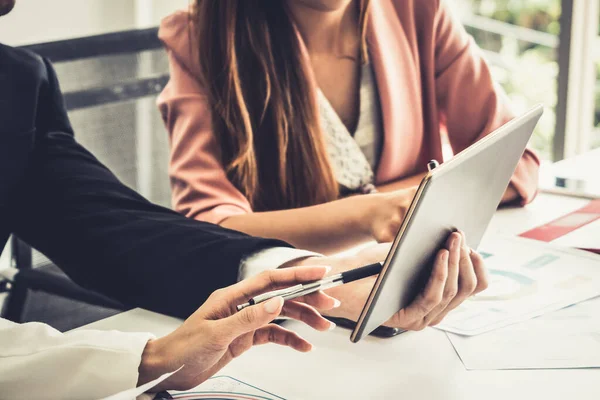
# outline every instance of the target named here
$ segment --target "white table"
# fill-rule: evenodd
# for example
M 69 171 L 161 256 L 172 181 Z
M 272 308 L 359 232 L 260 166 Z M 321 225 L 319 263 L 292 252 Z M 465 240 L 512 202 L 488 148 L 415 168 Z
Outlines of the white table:
M 349 342 L 349 331 L 339 328 L 327 333 L 316 332 L 299 323 L 291 322 L 287 325 L 312 342 L 316 346 L 310 354 L 302 354 L 275 345 L 256 347 L 225 368 L 222 372 L 289 399 L 404 399 L 408 400 L 443 399 L 477 400 L 488 399 L 545 399 L 600 400 L 600 370 L 467 371 L 443 332 L 433 329 L 427 329 L 421 332 L 409 332 L 391 339 L 381 339 L 369 337 L 358 344 Z M 547 195 L 542 195 L 526 208 L 500 210 L 493 220 L 489 232 L 519 233 L 544 223 L 584 205 L 585 200 Z M 157 335 L 164 335 L 177 327 L 180 321 L 140 309 L 136 309 L 92 324 L 86 328 L 109 330 L 116 329 L 127 331 L 149 331 Z

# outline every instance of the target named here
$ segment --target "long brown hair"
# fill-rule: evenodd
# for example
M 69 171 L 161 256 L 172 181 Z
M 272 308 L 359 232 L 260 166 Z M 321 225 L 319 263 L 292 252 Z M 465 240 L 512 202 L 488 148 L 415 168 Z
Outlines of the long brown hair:
M 339 192 L 328 157 L 318 118 L 315 97 L 310 85 L 300 43 L 284 0 L 195 0 L 193 23 L 199 43 L 199 55 L 203 83 L 207 89 L 212 111 L 213 128 L 220 146 L 222 160 L 230 180 L 249 200 L 254 210 L 261 211 L 295 208 L 318 204 L 336 199 Z M 361 58 L 366 61 L 366 17 L 369 0 L 360 0 L 360 24 L 362 43 Z

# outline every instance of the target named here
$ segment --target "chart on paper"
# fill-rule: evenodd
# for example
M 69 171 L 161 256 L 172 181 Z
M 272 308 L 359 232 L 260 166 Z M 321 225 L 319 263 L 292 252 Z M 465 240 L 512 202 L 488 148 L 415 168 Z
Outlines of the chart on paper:
M 490 284 L 487 290 L 467 301 L 447 316 L 440 328 L 447 331 L 463 335 L 475 335 L 535 317 L 585 300 L 600 295 L 600 257 L 586 252 L 558 247 L 528 239 L 515 237 L 489 236 L 484 239 L 479 251 L 485 260 L 488 271 Z
M 273 394 L 252 385 L 228 376 L 216 376 L 209 379 L 201 385 L 191 391 L 181 392 L 174 392 L 170 394 L 174 399 L 185 400 L 198 400 L 202 399 L 219 400 L 284 400 L 284 398 Z

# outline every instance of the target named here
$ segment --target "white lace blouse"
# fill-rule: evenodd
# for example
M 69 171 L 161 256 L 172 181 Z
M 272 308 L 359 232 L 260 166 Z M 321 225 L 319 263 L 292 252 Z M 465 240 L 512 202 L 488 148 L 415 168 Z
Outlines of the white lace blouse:
M 349 131 L 323 93 L 318 90 L 318 99 L 322 129 L 326 137 L 327 150 L 336 179 L 342 188 L 342 192 L 360 192 L 367 193 L 373 191 L 374 175 L 379 161 L 383 139 L 382 117 L 378 91 L 374 73 L 370 64 L 365 64 L 361 70 L 360 93 L 360 102 L 358 123 L 354 132 Z

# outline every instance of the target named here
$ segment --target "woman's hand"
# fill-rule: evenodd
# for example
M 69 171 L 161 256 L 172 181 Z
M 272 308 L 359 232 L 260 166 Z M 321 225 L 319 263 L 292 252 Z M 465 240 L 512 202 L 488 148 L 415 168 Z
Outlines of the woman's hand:
M 383 325 L 410 330 L 421 330 L 428 326 L 433 326 L 441 322 L 444 317 L 469 297 L 482 291 L 489 285 L 487 275 L 482 257 L 467 246 L 464 234 L 452 233 L 449 237 L 446 244 L 447 249 L 443 249 L 438 252 L 429 281 L 424 289 L 409 306 L 399 311 Z M 356 321 L 374 284 L 376 278 L 372 277 L 331 289 L 326 292 L 342 301 L 342 306 L 326 314 L 344 318 Z M 348 261 L 341 260 L 335 263 L 332 259 L 320 261 L 334 265 L 335 273 L 339 272 L 343 269 L 353 268 L 384 260 L 390 248 L 390 244 L 381 244 L 365 250 Z
M 520 198 L 518 191 L 514 188 L 513 184 L 509 184 L 502 198 L 501 203 L 502 205 L 512 203 L 516 201 L 516 200 Z
M 282 269 L 264 272 L 253 278 L 245 280 L 227 288 L 215 291 L 199 309 L 183 323 L 181 327 L 165 337 L 148 342 L 143 354 L 138 384 L 142 384 L 157 378 L 165 373 L 174 371 L 184 365 L 182 369 L 156 387 L 156 391 L 170 389 L 185 390 L 196 386 L 210 377 L 236 357 L 242 354 L 253 346 L 270 342 L 291 347 L 297 351 L 306 352 L 311 350 L 311 344 L 293 332 L 270 322 L 280 316 L 286 316 L 303 322 L 320 331 L 330 330 L 336 326 L 321 316 L 314 307 L 324 310 L 329 310 L 340 305 L 339 301 L 324 293 L 318 292 L 294 301 L 284 302 L 281 296 L 237 312 L 236 305 L 244 303 L 250 298 L 259 294 L 323 278 L 330 268 L 323 266 L 313 266 Z
M 388 193 L 378 193 L 367 196 L 372 196 L 371 206 L 366 208 L 363 215 L 365 225 L 369 231 L 370 235 L 379 243 L 385 243 L 393 241 L 404 219 L 417 190 L 417 187 L 409 187 L 411 188 L 403 189 Z

